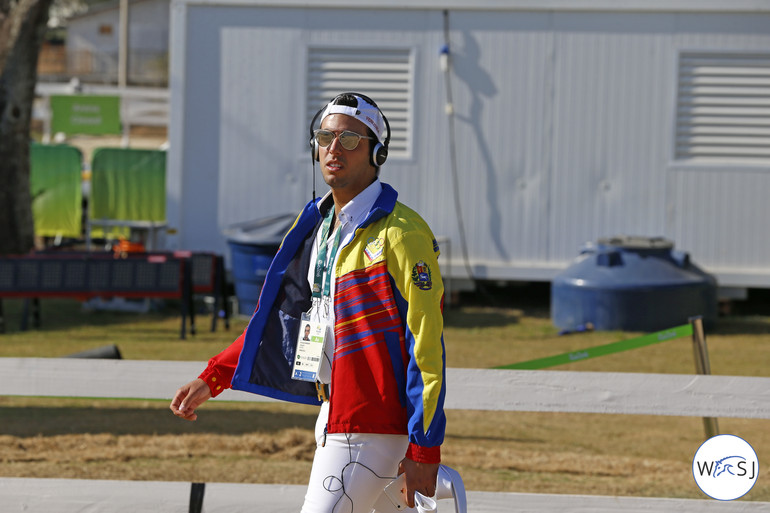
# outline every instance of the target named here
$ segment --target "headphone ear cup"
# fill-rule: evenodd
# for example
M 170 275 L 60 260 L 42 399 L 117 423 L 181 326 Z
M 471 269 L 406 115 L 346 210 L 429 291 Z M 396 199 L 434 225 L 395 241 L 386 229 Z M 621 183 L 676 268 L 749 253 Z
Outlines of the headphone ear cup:
M 377 167 L 379 167 L 383 165 L 387 159 L 388 153 L 387 147 L 378 142 L 374 147 L 371 158 L 372 164 Z
M 324 107 L 317 111 L 312 120 L 309 129 L 309 141 L 311 148 L 311 159 L 314 161 L 320 161 L 319 152 L 319 147 L 315 135 L 313 128 L 315 124 L 319 117 L 326 108 Z

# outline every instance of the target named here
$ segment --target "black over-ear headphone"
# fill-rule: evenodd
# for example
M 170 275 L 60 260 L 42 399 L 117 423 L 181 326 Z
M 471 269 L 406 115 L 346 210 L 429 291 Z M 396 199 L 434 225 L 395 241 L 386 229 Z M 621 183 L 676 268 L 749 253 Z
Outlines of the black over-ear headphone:
M 341 96 L 350 95 L 359 97 L 377 109 L 382 117 L 386 127 L 386 135 L 384 143 L 381 143 L 377 140 L 370 155 L 370 163 L 375 167 L 380 167 L 386 162 L 388 154 L 388 147 L 391 136 L 391 132 L 389 122 L 384 114 L 373 100 L 367 96 L 356 92 L 348 92 L 339 94 L 317 112 L 312 119 L 309 129 L 310 133 L 311 159 L 314 161 L 319 161 L 319 147 L 315 138 L 314 129 L 315 124 L 319 117 L 330 104 L 334 104 Z

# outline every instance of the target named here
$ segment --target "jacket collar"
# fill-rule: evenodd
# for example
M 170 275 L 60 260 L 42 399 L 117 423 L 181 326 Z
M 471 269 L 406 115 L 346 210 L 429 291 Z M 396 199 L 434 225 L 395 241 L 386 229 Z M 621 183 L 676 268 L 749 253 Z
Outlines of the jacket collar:
M 361 229 L 393 212 L 397 200 L 398 194 L 396 190 L 388 184 L 382 182 L 382 191 L 373 206 L 369 213 L 361 225 Z
M 382 190 L 360 227 L 363 228 L 389 214 L 394 210 L 398 195 L 397 191 L 389 184 L 382 182 Z M 314 218 L 316 221 L 321 218 L 327 213 L 329 208 L 333 208 L 333 199 L 330 191 L 321 198 L 316 201 L 313 210 L 315 214 Z

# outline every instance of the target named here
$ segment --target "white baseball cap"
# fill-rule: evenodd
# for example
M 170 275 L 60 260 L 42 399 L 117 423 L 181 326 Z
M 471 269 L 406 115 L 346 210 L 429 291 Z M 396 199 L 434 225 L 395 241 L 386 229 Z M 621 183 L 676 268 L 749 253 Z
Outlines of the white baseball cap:
M 357 106 L 352 106 L 337 104 L 333 102 L 345 94 L 341 95 L 334 98 L 326 107 L 321 115 L 321 122 L 328 116 L 334 114 L 344 114 L 359 120 L 372 130 L 379 142 L 384 145 L 386 144 L 387 131 L 386 124 L 383 115 L 377 106 L 371 103 L 358 94 L 354 93 L 346 93 L 355 98 L 357 102 Z

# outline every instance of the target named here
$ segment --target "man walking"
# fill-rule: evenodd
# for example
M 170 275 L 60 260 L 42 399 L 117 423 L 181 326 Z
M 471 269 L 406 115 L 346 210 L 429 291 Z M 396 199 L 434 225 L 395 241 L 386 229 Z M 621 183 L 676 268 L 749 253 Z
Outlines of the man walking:
M 317 447 L 302 513 L 369 512 L 385 487 L 397 474 L 406 473 L 405 501 L 413 508 L 415 491 L 429 497 L 434 495 L 444 433 L 445 364 L 442 311 L 443 286 L 438 267 L 438 246 L 427 224 L 413 211 L 397 201 L 397 192 L 379 180 L 379 167 L 386 162 L 390 131 L 388 121 L 373 101 L 360 93 L 344 93 L 336 97 L 317 113 L 310 127 L 312 158 L 318 162 L 331 192 L 307 205 L 285 237 L 265 279 L 257 308 L 244 334 L 211 361 L 201 376 L 178 390 L 170 406 L 175 415 L 188 420 L 197 419 L 196 408 L 229 387 L 296 402 L 322 405 L 316 425 Z M 307 341 L 307 324 L 313 334 Z

